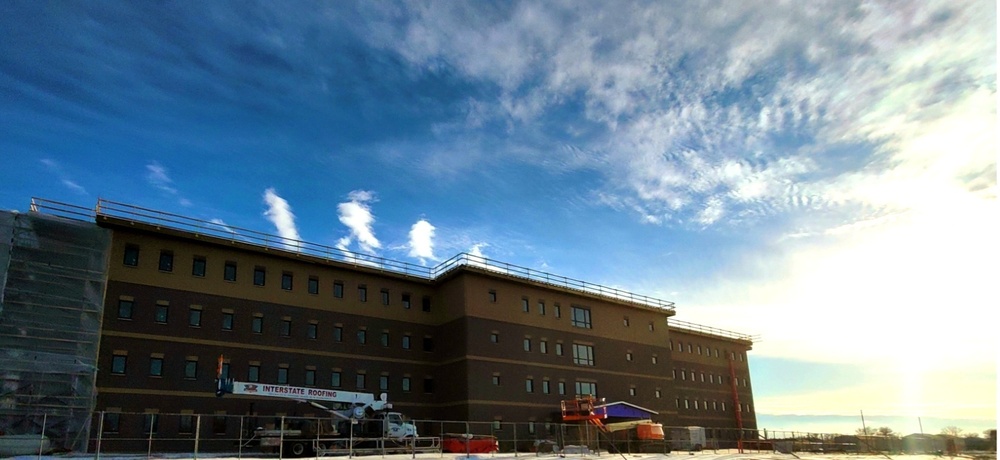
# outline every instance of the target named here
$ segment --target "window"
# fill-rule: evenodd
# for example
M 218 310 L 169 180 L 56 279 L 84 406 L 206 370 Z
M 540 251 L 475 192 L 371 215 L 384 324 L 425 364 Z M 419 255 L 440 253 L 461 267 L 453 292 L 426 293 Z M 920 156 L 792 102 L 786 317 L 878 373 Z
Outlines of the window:
M 678 341 L 677 344 L 677 351 L 679 352 L 683 352 L 684 349 L 683 344 L 681 341 Z
M 688 353 L 693 353 L 692 343 L 688 343 L 687 350 Z
M 726 411 L 726 404 L 725 402 L 721 402 L 721 409 L 722 411 Z
M 690 407 L 690 401 L 687 399 L 685 399 L 684 402 L 684 407 L 685 409 L 689 409 Z
M 237 270 L 237 266 L 235 262 L 227 261 L 224 266 L 224 281 L 236 281 Z
M 405 349 L 410 349 L 411 347 L 411 336 L 407 334 L 402 337 L 402 348 Z
M 202 310 L 201 307 L 191 306 L 189 309 L 189 326 L 194 327 L 200 327 L 201 325 Z
M 627 352 L 626 355 L 626 360 L 630 362 L 633 360 L 633 355 L 631 352 Z
M 403 293 L 401 296 L 401 302 L 404 309 L 410 309 L 411 307 L 411 295 L 408 293 Z
M 495 290 L 490 290 L 488 293 L 488 298 L 490 303 L 496 303 L 497 299 L 497 294 Z
M 266 279 L 266 269 L 262 267 L 255 267 L 253 274 L 253 284 L 256 286 L 264 286 Z
M 287 365 L 281 365 L 277 371 L 277 384 L 288 384 L 288 373 L 289 369 L 288 369 Z
M 744 377 L 742 380 L 744 388 L 745 387 L 749 386 L 748 385 L 747 381 Z
M 498 333 L 494 333 L 496 332 L 490 334 L 490 342 L 493 343 L 498 343 Z
M 257 364 L 251 364 L 248 368 L 247 380 L 250 382 L 258 382 L 260 377 L 260 366 Z
M 529 352 L 531 351 L 531 339 L 526 337 L 523 341 L 523 347 L 524 351 Z
M 523 312 L 530 312 L 529 299 L 527 298 L 522 298 L 522 308 Z
M 702 355 L 702 349 L 701 345 L 698 345 L 697 348 L 697 353 L 698 355 Z
M 682 370 L 681 373 L 681 378 L 682 380 L 686 380 L 686 377 L 687 375 L 685 370 Z
M 434 345 L 433 338 L 431 337 L 424 337 L 423 340 L 423 351 L 428 352 L 432 352 L 434 349 Z
M 655 355 L 654 354 L 651 358 L 652 365 L 653 364 L 657 364 L 658 362 L 658 357 Z
M 366 344 L 366 330 L 361 329 L 357 333 L 357 339 L 359 344 Z
M 573 344 L 573 352 L 574 364 L 590 366 L 594 366 L 594 358 L 593 347 L 589 345 L 577 344 Z
M 143 429 L 143 433 L 151 433 L 155 434 L 158 430 L 158 414 L 154 413 L 145 413 L 144 416 Z
M 662 395 L 661 390 L 658 389 L 654 391 L 655 398 L 661 398 Z
M 124 253 L 123 264 L 127 266 L 131 266 L 133 267 L 138 266 L 139 258 L 139 247 L 135 245 L 126 245 Z
M 500 376 L 501 375 L 494 374 L 492 377 L 492 384 L 495 386 L 500 386 L 500 381 L 501 383 Z
M 308 339 L 317 339 L 318 333 L 318 324 L 315 322 L 310 322 L 307 327 L 307 333 L 306 335 Z
M 705 381 L 705 375 L 702 371 L 702 373 L 700 373 L 700 380 L 703 384 Z
M 158 377 L 162 376 L 163 362 L 163 358 L 161 357 L 155 356 L 150 358 L 150 364 L 149 375 Z
M 104 420 L 103 429 L 104 433 L 118 433 L 120 425 L 120 413 L 114 412 L 106 412 L 104 415 Z
M 434 380 L 432 377 L 425 377 L 424 380 L 424 392 L 427 393 L 433 393 L 435 389 Z
M 718 358 L 719 356 L 719 350 L 720 349 L 716 348 L 714 350 L 714 357 Z
M 358 287 L 358 297 L 360 302 L 367 302 L 367 287 L 363 285 Z
M 390 294 L 388 290 L 384 289 L 383 288 L 380 292 L 382 305 L 387 306 L 390 304 Z
M 717 401 L 713 401 L 712 404 L 712 410 L 716 410 L 717 412 L 718 408 Z
M 192 271 L 192 275 L 198 277 L 205 277 L 207 264 L 205 257 L 196 256 L 193 258 Z
M 168 305 L 158 302 L 156 306 L 154 320 L 157 323 L 168 323 Z
M 624 327 L 628 327 L 630 326 L 630 322 L 629 317 L 625 316 L 624 318 L 623 316 L 623 323 Z
M 576 395 L 590 395 L 597 396 L 596 383 L 592 382 L 583 382 L 577 381 L 575 387 L 576 385 Z
M 126 371 L 127 363 L 127 355 L 121 354 L 117 354 L 113 356 L 111 374 L 124 375 Z
M 279 334 L 283 337 L 291 337 L 291 320 L 287 318 L 283 318 L 280 324 L 280 329 Z
M 557 318 L 561 318 L 561 308 L 559 304 L 557 303 L 556 305 L 555 303 L 553 307 L 554 311 L 554 316 Z
M 527 393 L 533 393 L 534 391 L 534 383 L 533 379 L 529 378 L 525 380 L 525 388 Z
M 636 388 L 634 387 L 630 387 L 629 390 L 629 395 L 632 396 L 636 396 Z
M 263 325 L 263 317 L 256 314 L 252 320 L 252 326 L 251 328 L 253 333 L 262 333 Z
M 672 378 L 676 380 L 677 376 L 676 369 L 672 369 Z
M 379 389 L 383 391 L 388 390 L 389 383 L 389 377 L 385 375 L 381 375 L 379 379 Z
M 547 354 L 547 341 L 543 340 L 539 342 L 539 349 L 540 353 L 545 354 Z
M 227 432 L 227 417 L 224 415 L 216 415 L 212 421 L 213 434 L 220 435 L 225 435 Z
M 133 314 L 133 309 L 134 303 L 132 300 L 128 300 L 120 299 L 118 307 L 118 318 L 123 319 L 131 319 Z
M 424 296 L 422 299 L 422 311 L 426 312 L 430 312 L 431 310 L 431 297 L 429 296 Z
M 402 380 L 402 391 L 405 392 L 410 392 L 411 390 L 411 378 L 409 377 L 403 377 Z
M 341 385 L 341 372 L 339 371 L 333 371 L 331 375 L 331 386 L 335 388 L 339 388 Z
M 293 274 L 288 272 L 283 272 L 281 279 L 281 289 L 286 290 L 293 290 Z
M 563 354 L 563 344 L 557 342 L 555 346 L 555 351 L 557 356 L 562 356 Z
M 380 342 L 383 347 L 388 347 L 389 345 L 389 333 L 387 332 L 382 332 L 380 338 Z
M 344 296 L 344 283 L 339 281 L 334 283 L 334 287 L 333 291 L 335 299 L 336 298 L 343 298 Z
M 592 327 L 591 323 L 591 319 L 590 310 L 585 308 L 577 307 L 571 307 L 572 317 L 572 325 L 576 327 L 585 328 L 589 329 Z
M 366 384 L 366 374 L 361 373 L 357 373 L 359 374 L 356 374 L 356 388 L 360 389 L 364 389 Z
M 565 382 L 560 381 L 557 386 L 558 390 L 558 394 L 563 395 L 567 394 L 566 393 L 566 387 Z
M 228 379 L 229 377 L 230 368 L 230 364 L 227 362 L 222 363 L 221 375 L 223 379 Z
M 184 375 L 186 379 L 193 379 L 197 378 L 197 370 L 198 368 L 197 363 L 198 363 L 197 359 L 188 358 L 185 363 L 185 368 Z
M 546 312 L 545 305 L 544 301 L 538 301 L 537 305 L 537 309 L 538 309 L 540 315 L 545 315 Z
M 233 329 L 234 317 L 234 313 L 230 312 L 223 312 L 222 321 L 222 329 L 230 331 Z
M 194 416 L 190 414 L 181 414 L 179 420 L 178 433 L 183 434 L 192 434 L 194 431 Z
M 336 326 L 333 330 L 333 337 L 335 342 L 342 342 L 343 340 L 343 328 L 340 326 Z
M 171 272 L 173 268 L 173 251 L 161 251 L 160 254 L 158 268 L 160 271 Z
M 306 369 L 304 381 L 306 386 L 311 386 L 315 385 L 315 370 L 313 369 Z
M 550 392 L 550 381 L 548 380 L 543 380 L 542 383 L 542 393 L 545 394 L 549 394 Z
M 309 294 L 319 294 L 319 282 L 318 278 L 314 276 L 310 276 L 308 280 L 307 286 L 307 290 Z
M 652 332 L 656 329 L 655 328 L 654 322 L 649 322 L 648 325 L 648 329 L 651 333 Z

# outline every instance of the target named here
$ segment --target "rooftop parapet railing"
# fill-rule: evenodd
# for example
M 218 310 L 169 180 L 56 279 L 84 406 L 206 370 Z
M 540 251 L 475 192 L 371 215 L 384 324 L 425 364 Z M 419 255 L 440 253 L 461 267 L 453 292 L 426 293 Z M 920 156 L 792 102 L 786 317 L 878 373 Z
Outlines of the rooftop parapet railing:
M 433 267 L 428 267 L 338 248 L 227 225 L 220 221 L 208 221 L 103 199 L 99 199 L 96 208 L 92 209 L 33 197 L 30 210 L 73 218 L 105 216 L 204 235 L 290 253 L 306 255 L 367 268 L 431 280 L 435 280 L 460 267 L 473 267 L 499 274 L 578 291 L 619 301 L 669 310 L 674 310 L 675 303 L 615 288 L 489 259 L 479 255 L 461 253 L 444 261 Z
M 759 336 L 746 334 L 728 330 L 716 328 L 699 324 L 678 320 L 671 319 L 668 324 L 673 328 L 675 328 L 715 336 L 719 336 L 742 341 L 751 342 L 759 341 Z

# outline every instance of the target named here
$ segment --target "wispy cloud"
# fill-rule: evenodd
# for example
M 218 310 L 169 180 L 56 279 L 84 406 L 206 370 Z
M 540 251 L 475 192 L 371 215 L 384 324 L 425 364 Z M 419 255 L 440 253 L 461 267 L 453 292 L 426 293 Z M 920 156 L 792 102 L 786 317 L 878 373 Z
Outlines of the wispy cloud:
M 298 247 L 298 243 L 301 239 L 295 223 L 295 217 L 288 202 L 277 194 L 273 188 L 269 188 L 265 190 L 263 198 L 268 207 L 264 214 L 267 219 L 275 226 L 280 236 L 286 240 L 281 243 L 287 248 L 293 248 Z
M 190 200 L 180 194 L 178 190 L 174 187 L 173 182 L 166 167 L 155 161 L 146 164 L 146 182 L 150 185 L 164 193 L 177 199 L 178 204 L 184 207 L 189 207 L 193 204 Z
M 62 166 L 54 160 L 48 158 L 44 158 L 39 161 L 52 173 L 58 178 L 59 182 L 75 193 L 81 195 L 86 195 L 87 193 L 86 189 L 75 181 L 69 178 L 63 170 Z
M 409 240 L 408 244 L 410 257 L 418 258 L 422 264 L 426 264 L 426 260 L 437 260 L 433 253 L 434 243 L 435 227 L 425 219 L 421 219 L 413 224 L 409 232 Z
M 356 190 L 349 193 L 348 197 L 349 201 L 338 204 L 338 213 L 340 222 L 348 227 L 350 234 L 339 239 L 337 247 L 342 249 L 347 250 L 353 241 L 357 241 L 359 247 L 364 252 L 376 256 L 376 249 L 381 248 L 381 244 L 375 236 L 372 226 L 375 220 L 369 204 L 378 200 L 372 191 Z

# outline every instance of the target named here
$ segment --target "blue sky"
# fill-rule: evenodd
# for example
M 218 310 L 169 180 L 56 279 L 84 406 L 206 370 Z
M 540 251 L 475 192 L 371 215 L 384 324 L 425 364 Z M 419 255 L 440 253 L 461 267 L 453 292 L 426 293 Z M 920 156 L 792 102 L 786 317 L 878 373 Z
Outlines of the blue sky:
M 32 196 L 89 206 L 104 198 L 430 266 L 462 251 L 674 301 L 679 319 L 761 335 L 750 357 L 761 427 L 821 431 L 861 426 L 857 414 L 923 422 L 925 432 L 953 424 L 976 432 L 996 425 L 996 286 L 997 274 L 996 4 L 988 1 L 906 2 L 477 2 L 5 2 L 0 7 L 0 208 L 25 211 Z

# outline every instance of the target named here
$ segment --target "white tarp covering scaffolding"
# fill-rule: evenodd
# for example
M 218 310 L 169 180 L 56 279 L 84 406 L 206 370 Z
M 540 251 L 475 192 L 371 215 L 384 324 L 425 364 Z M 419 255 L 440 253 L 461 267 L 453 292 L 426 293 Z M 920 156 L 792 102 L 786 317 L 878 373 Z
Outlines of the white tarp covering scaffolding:
M 34 213 L 0 212 L 0 432 L 10 435 L 27 434 L 45 434 L 56 448 L 85 452 L 91 414 L 94 409 L 96 369 L 111 232 L 90 222 Z

